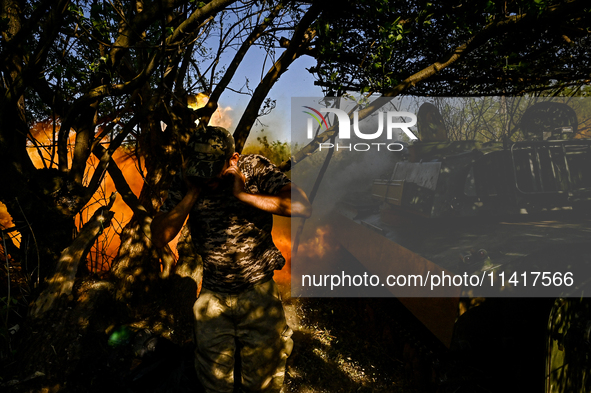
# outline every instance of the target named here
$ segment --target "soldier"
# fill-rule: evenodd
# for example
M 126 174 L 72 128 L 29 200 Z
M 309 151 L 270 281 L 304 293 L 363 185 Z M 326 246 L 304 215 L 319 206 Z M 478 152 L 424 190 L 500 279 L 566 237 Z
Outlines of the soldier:
M 207 392 L 233 392 L 235 356 L 241 359 L 241 385 L 247 391 L 280 392 L 283 382 L 286 360 L 292 349 L 291 329 L 287 325 L 277 286 L 273 279 L 274 271 L 282 268 L 286 261 L 271 240 L 272 215 L 310 217 L 311 206 L 304 192 L 294 184 L 267 159 L 258 155 L 240 156 L 234 149 L 234 139 L 228 131 L 220 127 L 208 127 L 191 135 L 188 145 L 191 155 L 184 160 L 182 174 L 174 180 L 160 214 L 155 217 L 151 225 L 153 242 L 156 247 L 163 247 L 177 235 L 187 217 L 195 250 L 203 259 L 203 274 L 202 289 L 194 306 L 196 341 L 196 355 L 195 364 L 199 378 Z

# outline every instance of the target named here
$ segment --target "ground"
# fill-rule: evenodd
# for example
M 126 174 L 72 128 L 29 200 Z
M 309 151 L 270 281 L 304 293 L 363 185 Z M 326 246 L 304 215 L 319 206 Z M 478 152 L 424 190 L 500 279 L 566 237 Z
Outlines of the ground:
M 294 349 L 287 363 L 284 393 L 409 392 L 462 393 L 543 391 L 544 373 L 544 328 L 547 322 L 548 299 L 491 299 L 462 316 L 457 323 L 456 349 L 447 350 L 396 298 L 298 298 L 289 296 L 289 287 L 280 285 L 288 322 L 293 330 Z M 44 319 L 41 328 L 24 320 L 19 322 L 20 329 L 12 334 L 12 349 L 17 355 L 0 358 L 0 391 L 4 393 L 105 393 L 202 393 L 194 369 L 192 314 L 196 286 L 193 280 L 168 280 L 162 288 L 155 288 L 153 299 L 135 307 L 123 307 L 112 300 L 96 302 L 94 316 L 87 325 L 84 335 L 78 333 L 81 317 L 89 309 L 77 307 L 84 294 L 101 283 L 86 279 L 77 289 L 77 301 L 66 299 L 61 307 Z
M 405 338 L 401 337 L 402 324 L 396 321 L 397 299 L 329 299 L 293 298 L 283 296 L 288 322 L 294 331 L 294 349 L 288 361 L 285 383 L 285 393 L 356 392 L 413 392 L 421 390 L 416 388 L 416 383 L 409 382 L 412 378 L 403 358 Z M 28 376 L 1 375 L 0 390 L 8 392 L 122 392 L 126 393 L 175 392 L 200 392 L 193 368 L 192 342 L 188 341 L 183 343 L 175 342 L 153 332 L 147 324 L 142 330 L 136 325 L 128 330 L 114 329 L 120 331 L 119 339 L 114 340 L 112 330 L 110 335 L 96 335 L 78 344 L 87 349 L 77 367 L 67 371 L 67 378 L 60 377 L 44 369 L 30 372 Z M 383 313 L 384 307 L 392 312 Z
M 362 302 L 357 299 L 310 299 L 292 298 L 285 302 L 289 324 L 294 328 L 294 351 L 288 362 L 286 381 L 286 391 L 306 393 L 319 392 L 410 392 L 415 391 L 406 377 L 400 341 L 391 336 L 397 327 L 382 326 L 378 321 L 371 321 L 368 317 L 372 313 L 360 308 Z M 364 301 L 371 304 L 371 299 Z

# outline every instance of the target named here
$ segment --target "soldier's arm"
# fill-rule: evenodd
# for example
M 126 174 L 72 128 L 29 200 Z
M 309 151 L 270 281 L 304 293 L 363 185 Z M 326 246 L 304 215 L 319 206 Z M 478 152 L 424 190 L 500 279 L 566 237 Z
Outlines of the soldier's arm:
M 239 193 L 236 197 L 243 202 L 264 211 L 274 214 L 283 216 L 300 217 L 310 218 L 312 212 L 312 208 L 305 193 L 299 187 L 292 183 L 288 183 L 275 195 L 251 194 L 245 192 Z
M 233 193 L 236 198 L 249 205 L 270 213 L 283 216 L 302 217 L 309 218 L 312 213 L 312 207 L 304 191 L 295 184 L 290 183 L 281 188 L 279 192 L 275 195 L 257 194 L 250 194 L 245 191 L 245 181 L 244 176 L 240 171 L 236 164 L 231 163 L 230 167 L 225 170 L 223 175 L 232 175 L 234 179 Z
M 161 248 L 167 245 L 178 234 L 181 229 L 193 206 L 198 198 L 200 189 L 195 186 L 190 186 L 187 193 L 179 203 L 172 209 L 165 213 L 160 213 L 153 218 L 151 225 L 151 235 L 152 241 L 155 247 Z

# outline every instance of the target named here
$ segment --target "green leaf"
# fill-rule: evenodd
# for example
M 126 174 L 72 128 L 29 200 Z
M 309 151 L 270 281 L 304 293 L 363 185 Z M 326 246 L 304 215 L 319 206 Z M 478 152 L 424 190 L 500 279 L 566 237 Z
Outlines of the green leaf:
M 128 326 L 124 325 L 117 328 L 110 336 L 108 340 L 108 345 L 112 347 L 123 345 L 128 343 L 131 337 L 132 333 L 131 329 Z

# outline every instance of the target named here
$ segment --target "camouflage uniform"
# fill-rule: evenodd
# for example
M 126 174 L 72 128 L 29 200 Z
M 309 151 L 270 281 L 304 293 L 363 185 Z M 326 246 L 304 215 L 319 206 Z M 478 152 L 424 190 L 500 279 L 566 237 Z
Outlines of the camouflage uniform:
M 194 306 L 196 335 L 196 367 L 199 377 L 207 392 L 232 392 L 235 355 L 239 350 L 242 369 L 242 386 L 253 391 L 279 392 L 282 386 L 286 360 L 292 349 L 291 330 L 287 325 L 277 286 L 273 280 L 273 273 L 284 266 L 285 260 L 272 241 L 271 232 L 273 221 L 272 215 L 243 203 L 232 195 L 232 179 L 221 181 L 216 189 L 203 188 L 189 216 L 189 223 L 195 251 L 203 258 L 203 289 Z M 289 179 L 264 157 L 257 155 L 240 156 L 238 166 L 246 178 L 246 191 L 250 193 L 275 194 L 283 187 L 289 183 Z M 181 177 L 176 176 L 162 211 L 171 210 L 185 196 L 186 188 Z M 190 165 L 191 174 L 220 173 L 214 159 L 198 168 Z M 206 145 L 197 149 L 207 150 Z

